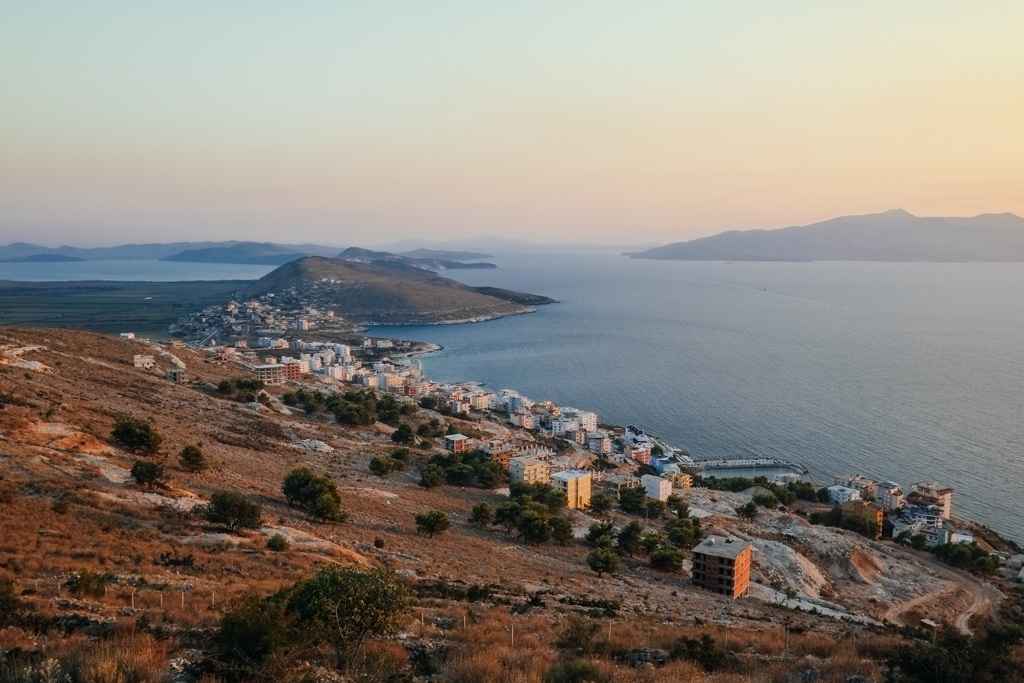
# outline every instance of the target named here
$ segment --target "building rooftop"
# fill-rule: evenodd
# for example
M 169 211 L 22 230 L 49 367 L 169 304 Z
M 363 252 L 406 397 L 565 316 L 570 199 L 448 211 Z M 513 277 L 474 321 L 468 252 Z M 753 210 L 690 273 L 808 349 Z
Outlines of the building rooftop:
M 693 549 L 693 552 L 713 556 L 734 559 L 738 556 L 746 549 L 750 547 L 749 543 L 735 539 L 719 536 L 709 536 Z
M 470 439 L 466 436 L 461 434 L 457 434 L 453 435 L 446 435 L 445 439 L 452 441 L 460 441 Z
M 566 470 L 551 474 L 551 479 L 555 479 L 564 481 L 568 481 L 586 476 L 590 477 L 590 472 L 579 470 Z

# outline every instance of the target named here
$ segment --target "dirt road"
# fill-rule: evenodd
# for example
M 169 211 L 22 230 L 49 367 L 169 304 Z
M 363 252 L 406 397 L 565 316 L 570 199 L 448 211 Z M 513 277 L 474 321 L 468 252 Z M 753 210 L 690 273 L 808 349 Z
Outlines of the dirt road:
M 972 634 L 969 624 L 971 618 L 976 614 L 981 614 L 991 611 L 1002 597 L 998 590 L 989 584 L 980 582 L 967 573 L 957 571 L 942 563 L 933 557 L 920 553 L 914 553 L 916 561 L 940 575 L 946 582 L 946 586 L 941 590 L 895 605 L 883 614 L 883 619 L 899 624 L 903 624 L 902 615 L 915 608 L 946 595 L 956 596 L 958 589 L 968 592 L 972 598 L 971 604 L 956 615 L 952 624 L 959 630 L 968 635 Z

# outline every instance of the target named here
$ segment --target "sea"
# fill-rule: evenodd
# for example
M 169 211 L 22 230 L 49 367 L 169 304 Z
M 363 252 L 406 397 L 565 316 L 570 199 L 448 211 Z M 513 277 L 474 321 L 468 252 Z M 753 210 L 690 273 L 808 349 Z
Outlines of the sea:
M 776 457 L 804 464 L 819 483 L 831 483 L 833 477 L 857 473 L 902 484 L 931 479 L 955 487 L 955 514 L 990 526 L 1024 544 L 1024 288 L 1024 264 L 815 262 L 809 263 L 696 262 L 633 260 L 614 253 L 548 253 L 498 255 L 496 270 L 445 271 L 441 274 L 471 284 L 503 287 L 549 296 L 559 301 L 528 314 L 466 325 L 374 327 L 372 335 L 431 342 L 444 348 L 420 359 L 427 376 L 443 382 L 480 381 L 493 390 L 510 388 L 533 398 L 596 411 L 604 423 L 637 425 L 670 444 L 688 448 L 694 458 Z M 0 279 L 46 280 L 69 279 L 169 280 L 259 278 L 273 267 L 133 261 L 46 264 L 0 263 Z
M 499 270 L 444 272 L 468 284 L 497 286 L 551 296 L 560 303 L 538 307 L 535 313 L 470 325 L 375 327 L 370 334 L 431 342 L 444 348 L 421 359 L 426 376 L 441 381 L 481 381 L 494 390 L 510 387 L 532 398 L 597 411 L 601 420 L 613 424 L 633 423 L 673 445 L 687 447 L 694 458 L 775 457 L 803 463 L 820 484 L 855 472 L 903 485 L 930 479 L 955 487 L 955 514 L 985 524 L 1024 544 L 1024 289 L 1024 264 L 812 262 L 808 263 L 704 262 L 633 260 L 614 253 L 508 255 L 495 259 Z

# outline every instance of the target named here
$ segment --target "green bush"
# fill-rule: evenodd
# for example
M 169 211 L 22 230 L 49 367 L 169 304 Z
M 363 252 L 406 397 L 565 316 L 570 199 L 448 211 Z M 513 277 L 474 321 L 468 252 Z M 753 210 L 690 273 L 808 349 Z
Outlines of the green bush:
M 471 521 L 482 527 L 492 522 L 494 518 L 494 510 L 486 501 L 475 504 L 472 510 Z
M 318 475 L 308 468 L 300 467 L 292 470 L 285 476 L 282 487 L 282 492 L 290 505 L 304 509 L 306 513 L 326 521 L 339 522 L 347 521 L 349 513 L 342 508 L 340 495 L 337 490 L 337 485 L 329 477 Z
M 601 670 L 597 663 L 582 659 L 575 659 L 562 663 L 556 664 L 545 671 L 543 679 L 544 683 L 605 683 L 610 680 Z
M 67 587 L 73 594 L 94 597 L 100 597 L 105 594 L 106 586 L 113 578 L 107 574 L 98 574 L 87 569 L 83 569 L 71 577 L 67 582 Z
M 678 549 L 672 546 L 664 546 L 652 552 L 650 556 L 650 564 L 652 568 L 668 572 L 677 572 L 681 570 L 683 565 L 683 555 Z
M 129 451 L 139 455 L 153 455 L 159 452 L 160 447 L 164 438 L 152 427 L 144 421 L 124 416 L 117 418 L 112 433 L 112 437 Z
M 424 513 L 416 513 L 414 517 L 418 532 L 427 534 L 429 538 L 436 534 L 443 533 L 451 527 L 451 522 L 448 516 L 444 511 L 436 509 L 432 509 Z
M 179 464 L 185 471 L 193 473 L 198 473 L 209 469 L 209 463 L 202 449 L 198 446 L 194 444 L 188 444 L 182 450 L 179 455 Z
M 20 621 L 25 609 L 25 605 L 16 595 L 13 581 L 9 580 L 0 580 L 0 629 L 17 625 Z
M 167 482 L 165 469 L 163 465 L 155 462 L 147 461 L 136 461 L 133 465 L 130 471 L 131 477 L 140 485 L 149 488 L 162 488 L 166 487 Z
M 223 524 L 229 531 L 234 532 L 243 529 L 257 529 L 262 525 L 261 506 L 257 503 L 234 491 L 221 490 L 213 493 L 209 503 L 205 509 L 205 515 L 208 521 L 217 524 Z
M 286 551 L 290 548 L 290 544 L 286 537 L 279 533 L 276 533 L 267 540 L 266 547 L 273 552 L 281 552 Z

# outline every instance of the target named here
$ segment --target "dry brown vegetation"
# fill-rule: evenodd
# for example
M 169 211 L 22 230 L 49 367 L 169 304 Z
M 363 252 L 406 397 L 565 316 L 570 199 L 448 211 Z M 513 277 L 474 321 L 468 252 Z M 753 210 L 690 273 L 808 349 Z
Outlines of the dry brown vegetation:
M 878 680 L 883 655 L 902 638 L 894 633 L 817 617 L 753 600 L 730 601 L 693 588 L 684 576 L 652 572 L 642 559 L 626 560 L 617 576 L 598 579 L 587 567 L 584 545 L 527 547 L 496 527 L 480 528 L 468 522 L 472 505 L 484 499 L 496 508 L 504 499 L 496 492 L 454 487 L 420 488 L 416 465 L 382 479 L 368 473 L 369 460 L 394 448 L 385 424 L 347 430 L 325 419 L 252 410 L 214 391 L 219 380 L 245 375 L 241 366 L 186 349 L 171 350 L 188 366 L 188 381 L 180 386 L 162 378 L 171 360 L 155 351 L 158 367 L 151 372 L 132 367 L 132 355 L 151 352 L 145 344 L 81 332 L 0 328 L 0 347 L 39 346 L 17 357 L 45 364 L 43 372 L 0 362 L 0 581 L 10 580 L 29 612 L 23 625 L 0 630 L 0 681 L 42 680 L 43 674 L 78 681 L 157 681 L 175 673 L 171 660 L 199 661 L 212 631 L 227 608 L 248 590 L 265 596 L 305 579 L 327 564 L 387 565 L 403 571 L 411 585 L 438 584 L 455 592 L 424 592 L 408 616 L 403 638 L 372 640 L 361 653 L 361 680 L 404 680 L 414 666 L 404 643 L 438 647 L 437 670 L 445 681 L 541 682 L 549 668 L 577 658 L 592 661 L 608 681 L 787 681 L 807 669 L 817 669 L 825 681 L 843 681 L 852 674 Z M 110 440 L 110 431 L 120 414 L 147 421 L 164 436 L 161 457 L 171 477 L 168 490 L 147 491 L 131 483 L 127 473 L 135 459 Z M 287 504 L 280 490 L 285 473 L 302 465 L 335 480 L 351 518 L 345 525 L 323 524 Z M 703 636 L 737 657 L 738 670 L 709 673 L 692 661 L 674 660 L 658 668 L 616 662 L 616 656 L 642 647 L 670 651 L 679 638 Z M 263 529 L 234 535 L 206 522 L 195 510 L 222 488 L 240 492 L 263 505 Z M 599 616 L 593 641 L 576 649 L 557 646 L 570 612 L 590 612 L 563 602 L 568 597 L 618 600 L 615 617 Z M 417 534 L 412 514 L 433 508 L 443 509 L 454 520 L 451 531 L 431 539 Z M 213 467 L 200 475 L 179 469 L 176 453 L 190 443 L 201 445 Z M 491 585 L 494 597 L 473 604 L 458 593 L 473 585 Z M 290 540 L 289 551 L 270 552 L 265 541 L 276 532 Z M 296 448 L 297 439 L 316 439 L 332 447 L 332 452 Z M 408 420 L 415 426 L 437 414 L 422 411 Z M 861 557 L 856 565 L 864 573 L 878 571 Z M 37 678 L 18 678 L 17 668 L 39 672 Z M 485 434 L 489 425 L 475 422 L 464 426 Z M 569 513 L 578 525 L 590 523 L 584 515 Z M 17 664 L 12 653 L 33 657 Z

